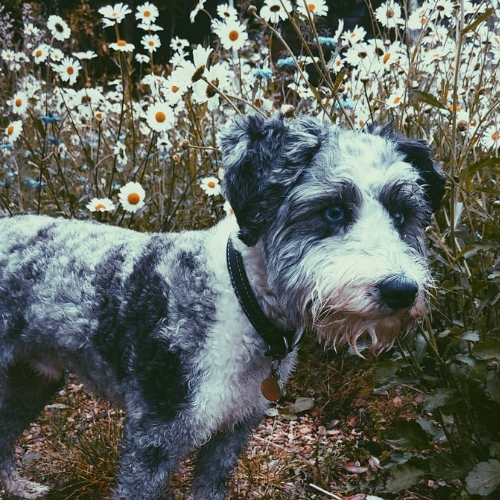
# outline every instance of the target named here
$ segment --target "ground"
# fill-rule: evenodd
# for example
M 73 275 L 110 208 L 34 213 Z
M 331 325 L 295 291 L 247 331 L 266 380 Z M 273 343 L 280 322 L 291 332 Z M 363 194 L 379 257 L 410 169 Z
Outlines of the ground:
M 378 438 L 382 429 L 405 412 L 411 416 L 420 403 L 415 394 L 397 392 L 374 394 L 371 373 L 375 361 L 361 359 L 346 353 L 326 352 L 312 340 L 308 340 L 303 348 L 298 369 L 288 385 L 286 398 L 279 406 L 272 407 L 256 431 L 230 483 L 231 499 L 343 499 L 362 500 L 366 493 L 375 494 L 382 487 L 378 469 L 385 453 Z M 42 415 L 25 433 L 16 450 L 19 464 L 26 475 L 53 488 L 47 500 L 97 500 L 109 497 L 115 473 L 118 447 L 124 415 L 120 410 L 90 395 L 73 375 L 69 374 L 67 383 L 55 401 L 46 407 Z M 190 462 L 189 458 L 173 480 L 176 500 L 188 499 L 186 493 L 190 479 Z M 430 497 L 412 494 L 401 498 L 425 499 Z M 4 494 L 4 500 L 15 500 Z

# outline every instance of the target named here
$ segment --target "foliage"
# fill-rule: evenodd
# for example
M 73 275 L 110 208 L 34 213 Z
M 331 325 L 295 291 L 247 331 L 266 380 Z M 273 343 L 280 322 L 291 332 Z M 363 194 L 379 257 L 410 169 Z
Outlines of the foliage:
M 107 20 L 107 31 L 116 35 L 115 43 L 108 44 L 103 35 L 98 52 L 74 52 L 82 29 L 77 11 L 69 21 L 73 36 L 66 36 L 65 20 L 56 19 L 50 29 L 31 3 L 23 7 L 23 28 L 17 27 L 10 12 L 0 5 L 0 126 L 7 131 L 0 140 L 0 208 L 5 214 L 46 213 L 82 218 L 144 230 L 166 230 L 209 226 L 227 211 L 217 185 L 223 173 L 217 150 L 217 131 L 233 114 L 252 112 L 268 115 L 279 108 L 290 115 L 308 113 L 357 130 L 372 121 L 391 121 L 406 135 L 427 140 L 449 183 L 443 206 L 428 229 L 429 251 L 436 282 L 429 299 L 430 316 L 373 369 L 373 384 L 377 392 L 399 388 L 425 394 L 418 420 L 401 419 L 377 434 L 383 449 L 377 461 L 372 461 L 363 486 L 367 493 L 394 495 L 432 480 L 458 495 L 483 497 L 500 493 L 500 380 L 497 373 L 500 359 L 500 199 L 499 176 L 500 35 L 497 0 L 477 1 L 428 0 L 414 10 L 389 0 L 372 13 L 375 37 L 368 39 L 363 28 L 326 27 L 321 20 L 322 1 L 316 0 L 316 11 L 293 7 L 288 1 L 264 2 L 267 9 L 233 12 L 227 5 L 212 22 L 215 44 L 210 50 L 189 47 L 188 41 L 173 39 L 174 55 L 166 67 L 155 66 L 154 9 L 149 23 L 135 13 L 145 33 L 143 49 L 125 44 L 121 20 L 132 13 L 110 6 L 115 15 L 85 11 L 85 19 Z M 144 206 L 132 211 L 119 201 L 119 192 L 128 182 L 138 182 L 146 191 Z M 281 35 L 278 12 L 291 28 L 292 36 Z M 299 51 L 289 49 L 290 40 L 301 42 Z M 106 209 L 91 201 L 109 199 Z M 383 422 L 373 410 L 373 420 Z

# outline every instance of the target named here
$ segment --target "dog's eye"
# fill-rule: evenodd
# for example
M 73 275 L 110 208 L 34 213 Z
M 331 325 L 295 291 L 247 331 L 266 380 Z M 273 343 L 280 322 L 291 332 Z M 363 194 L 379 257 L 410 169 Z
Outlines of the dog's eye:
M 345 216 L 345 212 L 343 207 L 338 205 L 334 205 L 329 207 L 325 210 L 325 216 L 328 221 L 333 222 L 339 222 L 343 220 Z
M 403 212 L 399 211 L 398 211 L 393 214 L 393 219 L 396 226 L 396 227 L 400 227 L 404 224 L 405 220 L 405 216 Z

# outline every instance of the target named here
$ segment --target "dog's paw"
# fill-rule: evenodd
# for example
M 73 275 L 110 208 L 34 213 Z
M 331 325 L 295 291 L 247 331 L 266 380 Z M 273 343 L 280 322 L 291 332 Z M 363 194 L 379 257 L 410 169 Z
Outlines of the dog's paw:
M 8 494 L 16 496 L 23 499 L 30 500 L 42 498 L 48 494 L 50 488 L 35 482 L 24 479 L 15 474 L 16 475 L 11 475 L 5 485 L 5 489 Z

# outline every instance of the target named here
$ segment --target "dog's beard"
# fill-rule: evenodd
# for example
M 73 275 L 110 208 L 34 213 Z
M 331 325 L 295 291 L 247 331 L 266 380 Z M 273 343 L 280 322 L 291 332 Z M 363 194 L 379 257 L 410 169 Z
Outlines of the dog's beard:
M 354 309 L 352 303 L 335 301 L 320 302 L 316 301 L 308 308 L 309 323 L 320 341 L 328 348 L 336 349 L 347 343 L 355 353 L 361 356 L 359 349 L 359 343 L 365 339 L 371 340 L 370 350 L 373 354 L 377 355 L 392 348 L 398 335 L 406 335 L 413 327 L 417 319 L 424 316 L 426 312 L 423 298 L 419 295 L 414 305 L 407 310 L 393 311 L 383 311 L 380 306 L 365 307 L 364 309 Z

